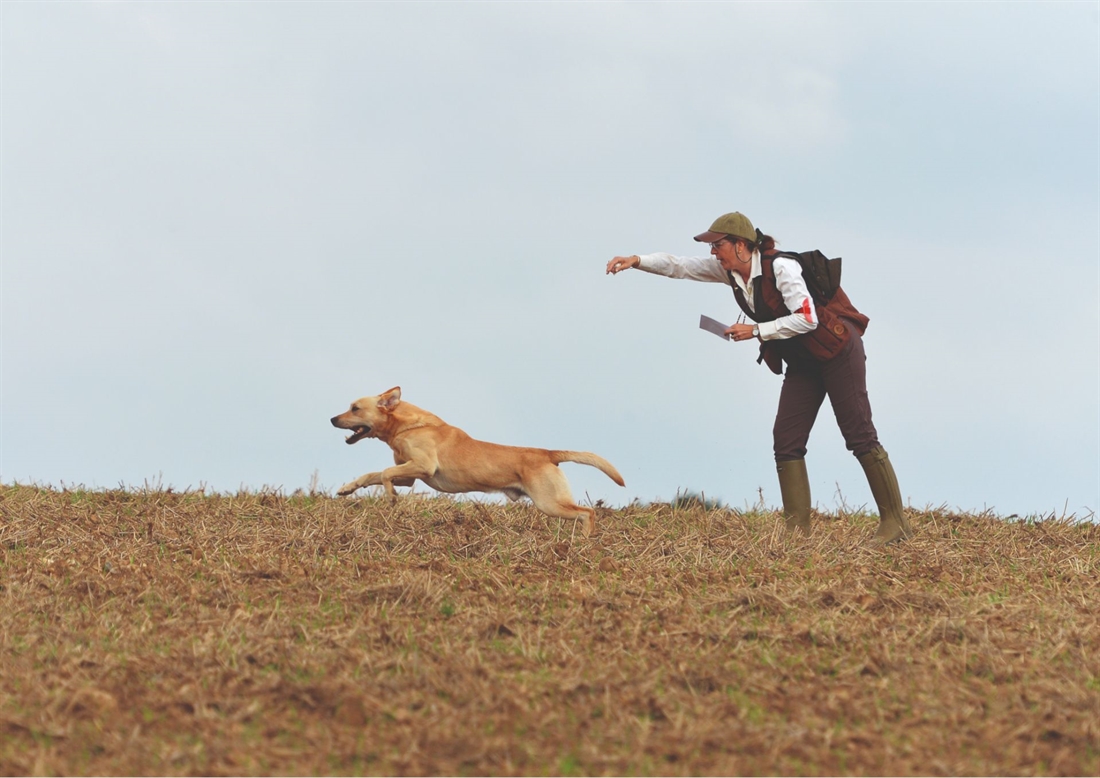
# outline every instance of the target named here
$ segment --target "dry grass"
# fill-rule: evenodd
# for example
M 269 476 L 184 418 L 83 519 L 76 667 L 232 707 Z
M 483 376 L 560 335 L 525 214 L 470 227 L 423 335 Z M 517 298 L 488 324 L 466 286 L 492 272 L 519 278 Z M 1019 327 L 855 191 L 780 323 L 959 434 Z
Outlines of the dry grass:
M 1099 526 L 1065 519 L 1018 522 L 932 510 L 912 513 L 920 537 L 882 552 L 862 548 L 876 521 L 871 515 L 819 516 L 815 537 L 803 541 L 778 531 L 775 514 L 652 505 L 601 511 L 599 531 L 587 542 L 532 509 L 414 497 L 388 503 L 301 495 L 58 490 L 0 486 L 0 774 L 1097 774 L 1100 770 Z

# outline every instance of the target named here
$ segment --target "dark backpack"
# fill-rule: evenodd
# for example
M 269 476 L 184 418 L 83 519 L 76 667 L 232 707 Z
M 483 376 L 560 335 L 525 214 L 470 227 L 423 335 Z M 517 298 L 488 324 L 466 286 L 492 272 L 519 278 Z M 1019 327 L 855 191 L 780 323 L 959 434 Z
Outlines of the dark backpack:
M 778 251 L 768 256 L 784 257 L 797 260 L 802 268 L 802 274 L 815 303 L 819 305 L 828 303 L 840 286 L 842 258 L 827 258 L 820 250 L 816 250 L 798 253 Z

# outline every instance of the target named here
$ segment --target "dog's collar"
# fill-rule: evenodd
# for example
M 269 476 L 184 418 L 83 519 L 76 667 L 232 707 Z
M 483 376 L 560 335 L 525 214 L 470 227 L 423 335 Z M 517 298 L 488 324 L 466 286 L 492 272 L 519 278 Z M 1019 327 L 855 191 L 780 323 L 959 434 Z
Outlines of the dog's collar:
M 408 432 L 421 428 L 431 426 L 425 422 L 420 424 L 414 425 L 401 430 L 398 432 L 392 435 L 391 439 L 393 439 Z

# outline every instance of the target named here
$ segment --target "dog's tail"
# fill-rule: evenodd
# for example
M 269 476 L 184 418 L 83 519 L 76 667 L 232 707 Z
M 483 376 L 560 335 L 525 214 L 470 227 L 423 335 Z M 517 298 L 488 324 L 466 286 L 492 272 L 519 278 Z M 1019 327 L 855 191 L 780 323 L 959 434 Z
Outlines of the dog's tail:
M 626 486 L 621 475 L 613 465 L 605 459 L 595 454 L 588 452 L 564 451 L 551 451 L 551 458 L 554 464 L 558 464 L 562 462 L 573 462 L 591 466 L 600 470 L 620 486 Z

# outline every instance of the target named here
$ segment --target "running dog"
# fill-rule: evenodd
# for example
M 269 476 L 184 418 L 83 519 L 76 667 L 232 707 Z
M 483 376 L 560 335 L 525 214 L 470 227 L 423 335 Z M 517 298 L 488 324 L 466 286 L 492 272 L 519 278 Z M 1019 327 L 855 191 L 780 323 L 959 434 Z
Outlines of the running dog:
M 338 495 L 348 495 L 363 487 L 381 484 L 392 500 L 396 500 L 395 486 L 412 486 L 417 478 L 438 491 L 449 493 L 482 492 L 501 492 L 513 501 L 528 496 L 538 509 L 550 516 L 567 519 L 582 519 L 582 532 L 587 536 L 594 530 L 595 510 L 575 503 L 565 476 L 557 466 L 560 462 L 574 462 L 596 467 L 621 486 L 625 485 L 622 476 L 608 461 L 593 453 L 507 446 L 477 440 L 431 413 L 401 400 L 401 387 L 395 387 L 380 395 L 362 398 L 352 403 L 349 410 L 331 418 L 332 426 L 352 431 L 345 443 L 353 444 L 366 437 L 378 438 L 391 447 L 396 466 L 365 475 L 339 488 Z

